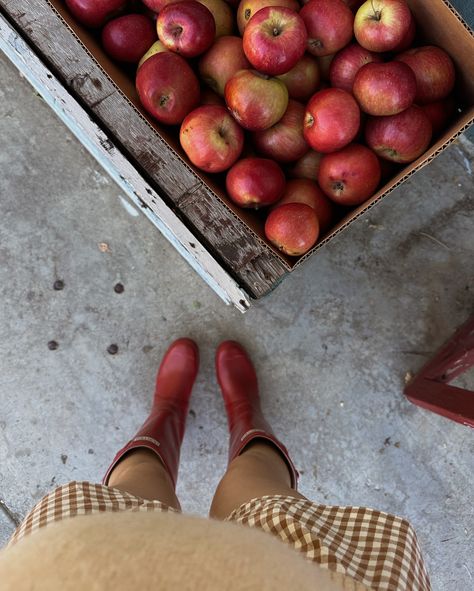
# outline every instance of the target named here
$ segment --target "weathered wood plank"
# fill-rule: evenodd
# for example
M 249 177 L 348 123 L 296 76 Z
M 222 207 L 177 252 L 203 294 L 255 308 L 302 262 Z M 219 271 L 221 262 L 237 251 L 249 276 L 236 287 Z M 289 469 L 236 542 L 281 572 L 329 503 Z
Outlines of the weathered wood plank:
M 138 208 L 142 210 L 194 269 L 225 302 L 233 305 L 243 312 L 249 308 L 250 302 L 247 295 L 215 260 L 205 248 L 171 210 L 154 190 L 140 175 L 129 161 L 91 119 L 85 111 L 55 77 L 17 33 L 0 14 L 0 48 L 27 79 L 82 143 L 120 186 Z M 151 206 L 145 204 L 145 198 L 150 202 Z
M 174 150 L 157 132 L 157 127 L 146 117 L 134 95 L 133 82 L 125 77 L 116 66 L 106 60 L 100 66 L 86 46 L 91 44 L 91 40 L 84 33 L 79 40 L 48 0 L 0 0 L 0 4 L 73 92 L 80 98 L 113 136 L 118 143 L 128 154 L 136 167 L 159 187 L 159 192 L 174 204 L 188 226 L 211 249 L 212 253 L 245 288 L 256 298 L 261 297 L 270 291 L 289 270 L 284 263 L 223 201 L 196 173 L 182 158 L 177 145 Z M 125 89 L 131 98 L 127 97 L 120 87 Z M 119 87 L 113 80 L 121 82 Z

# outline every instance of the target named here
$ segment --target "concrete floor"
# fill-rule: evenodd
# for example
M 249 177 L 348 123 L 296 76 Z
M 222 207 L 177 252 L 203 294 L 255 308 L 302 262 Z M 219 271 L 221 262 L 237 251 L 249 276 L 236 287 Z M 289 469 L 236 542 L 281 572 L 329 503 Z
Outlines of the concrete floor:
M 132 435 L 147 413 L 156 367 L 169 342 L 182 334 L 196 338 L 202 349 L 202 367 L 195 389 L 184 446 L 178 491 L 185 510 L 205 515 L 215 486 L 226 465 L 226 422 L 213 371 L 213 350 L 222 339 L 237 338 L 248 347 L 259 369 L 264 408 L 271 423 L 290 449 L 301 472 L 301 491 L 318 502 L 372 506 L 408 517 L 416 527 L 436 590 L 473 589 L 473 431 L 409 404 L 401 394 L 406 373 L 415 371 L 472 311 L 474 285 L 473 180 L 473 145 L 460 139 L 430 165 L 301 268 L 245 315 L 224 306 L 148 221 L 124 202 L 119 190 L 5 60 L 0 63 L 0 169 L 0 303 L 0 498 L 19 520 L 51 488 L 72 479 L 99 480 L 117 449 Z M 14 529 L 13 519 L 0 509 L 0 542 L 5 542 Z M 113 357 L 106 351 L 111 342 L 117 344 L 120 352 Z M 66 282 L 63 291 L 52 290 L 57 278 Z M 56 339 L 59 349 L 50 352 L 46 343 Z M 121 295 L 113 291 L 118 281 L 126 287 Z M 473 387 L 473 377 L 458 382 Z M 98 244 L 107 243 L 109 250 L 102 253 Z

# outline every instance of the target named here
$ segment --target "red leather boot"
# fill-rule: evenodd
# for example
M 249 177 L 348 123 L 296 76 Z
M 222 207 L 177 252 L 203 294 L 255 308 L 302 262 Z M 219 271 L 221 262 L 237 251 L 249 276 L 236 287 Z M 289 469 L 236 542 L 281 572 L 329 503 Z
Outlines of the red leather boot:
M 176 485 L 181 443 L 183 438 L 191 391 L 198 371 L 199 361 L 198 347 L 191 339 L 183 338 L 173 342 L 163 358 L 157 375 L 155 392 L 151 413 L 134 438 L 117 453 L 103 480 L 104 485 L 108 483 L 109 476 L 116 465 L 129 451 L 138 448 L 146 448 L 156 453 L 171 476 L 174 485 Z
M 257 376 L 253 365 L 245 350 L 239 343 L 232 341 L 227 341 L 220 344 L 216 353 L 216 370 L 218 382 L 220 386 L 225 404 L 230 434 L 229 453 L 229 463 L 240 454 L 249 443 L 256 439 L 262 439 L 268 441 L 279 451 L 286 463 L 291 477 L 291 486 L 296 490 L 299 475 L 290 457 L 286 448 L 275 436 L 270 426 L 263 416 L 260 405 Z

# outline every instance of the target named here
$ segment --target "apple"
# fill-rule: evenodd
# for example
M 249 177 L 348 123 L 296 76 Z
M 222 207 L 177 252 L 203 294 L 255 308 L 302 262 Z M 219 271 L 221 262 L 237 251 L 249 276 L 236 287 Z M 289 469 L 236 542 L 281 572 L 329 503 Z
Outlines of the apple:
M 368 0 L 361 5 L 356 14 L 354 24 L 354 34 L 359 44 L 363 47 L 371 51 L 378 52 L 385 52 L 395 50 L 405 39 L 412 24 L 412 17 L 411 12 L 405 0 Z
M 213 44 L 216 32 L 215 20 L 208 8 L 195 0 L 184 0 L 179 2 L 166 5 L 158 15 L 157 24 L 158 37 L 165 46 L 172 51 L 176 52 L 187 58 L 194 57 L 203 53 Z
M 314 94 L 318 88 L 320 83 L 320 76 L 318 63 L 312 56 L 305 54 L 296 64 L 295 66 L 286 73 L 277 77 L 284 82 L 288 90 L 290 98 L 306 102 Z
M 341 150 L 324 156 L 321 161 L 318 176 L 319 185 L 326 195 L 333 201 L 339 204 L 347 206 L 357 205 L 368 199 L 375 191 L 381 181 L 381 169 L 379 160 L 374 152 L 365 146 L 357 144 L 351 144 Z
M 69 10 L 76 20 L 85 25 L 94 28 L 102 26 L 108 20 L 122 11 L 126 6 L 128 0 L 102 0 L 100 3 L 95 0 L 66 0 L 66 5 Z
M 429 146 L 432 135 L 432 126 L 427 116 L 419 106 L 413 105 L 406 110 L 399 114 L 387 117 L 372 117 L 367 120 L 365 131 L 366 144 L 380 157 L 397 163 L 408 163 L 417 159 Z
M 197 0 L 202 4 L 208 8 L 214 18 L 216 29 L 215 37 L 218 38 L 222 36 L 232 35 L 234 27 L 234 15 L 230 6 L 223 0 Z
M 145 6 L 155 13 L 159 13 L 166 5 L 175 3 L 175 2 L 180 0 L 141 0 Z
M 357 135 L 360 125 L 360 110 L 355 100 L 350 94 L 343 90 L 335 88 L 329 88 L 316 93 L 307 104 L 304 121 L 304 138 L 315 151 L 326 153 L 338 150 L 351 142 Z
M 273 207 L 274 209 L 287 203 L 303 203 L 313 208 L 316 213 L 318 219 L 320 231 L 323 232 L 329 227 L 333 217 L 333 207 L 330 201 L 316 183 L 309 179 L 292 179 L 287 182 L 285 190 L 282 197 Z
M 305 25 L 302 19 L 296 12 L 284 7 L 266 7 L 258 11 L 250 20 L 245 29 L 243 37 L 243 47 L 245 55 L 254 68 L 265 74 L 274 76 L 284 74 L 296 65 L 305 52 L 307 37 Z
M 242 127 L 251 131 L 257 131 L 267 129 L 273 126 L 283 117 L 288 105 L 288 91 L 284 83 L 280 79 L 268 77 L 253 70 L 240 70 L 226 84 L 224 93 L 226 104 L 234 117 Z
M 156 40 L 156 30 L 153 22 L 147 17 L 141 14 L 129 14 L 114 19 L 108 22 L 103 29 L 101 37 L 104 50 L 109 56 L 118 61 L 128 63 L 138 63 L 144 54 Z
M 291 178 L 297 178 L 310 179 L 316 181 L 322 154 L 311 149 L 306 154 L 299 159 L 288 169 L 288 173 Z
M 437 136 L 443 132 L 452 118 L 455 112 L 455 102 L 452 96 L 442 100 L 422 106 L 423 110 L 432 124 L 433 136 Z
M 240 34 L 243 35 L 246 25 L 255 13 L 264 8 L 270 6 L 280 6 L 288 8 L 297 12 L 300 8 L 299 4 L 297 0 L 241 0 L 238 6 L 237 13 L 237 23 Z
M 416 34 L 416 24 L 413 15 L 411 15 L 411 19 L 409 28 L 399 45 L 398 45 L 391 51 L 398 53 L 406 50 L 411 47 L 414 41 Z
M 378 54 L 369 51 L 356 43 L 354 43 L 339 51 L 332 61 L 329 70 L 329 78 L 332 87 L 336 87 L 351 93 L 355 77 L 359 70 L 367 64 L 377 62 L 382 62 L 382 58 Z
M 312 54 L 316 56 L 325 56 L 335 53 L 344 47 L 351 41 L 353 34 L 353 28 L 354 16 L 352 12 L 342 0 L 311 0 L 300 10 L 300 15 L 306 26 L 308 36 L 307 45 L 307 50 Z
M 268 216 L 264 228 L 267 239 L 280 250 L 286 254 L 292 256 L 300 256 L 304 254 L 316 243 L 319 233 L 319 225 L 317 216 L 313 208 L 303 203 L 288 203 L 280 206 L 271 211 Z
M 208 51 L 199 59 L 199 72 L 201 77 L 214 91 L 223 97 L 226 82 L 239 71 L 251 67 L 244 53 L 242 45 L 242 39 L 235 36 L 224 36 L 217 39 Z
M 369 63 L 360 69 L 355 78 L 353 88 L 353 94 L 359 104 L 361 110 L 368 114 L 376 116 L 385 116 L 394 115 L 403 111 L 412 105 L 417 91 L 417 86 L 415 77 L 409 66 L 401 62 L 392 61 L 385 63 Z
M 168 124 L 180 124 L 186 115 L 199 104 L 199 97 L 200 91 L 198 79 L 184 58 L 172 52 L 161 52 L 154 55 L 144 62 L 137 72 L 136 81 L 136 88 L 143 107 L 160 122 Z
M 289 100 L 287 110 L 281 119 L 273 126 L 266 130 L 254 132 L 252 136 L 253 143 L 258 152 L 267 157 L 275 160 L 279 162 L 291 162 L 297 160 L 309 150 L 309 146 L 303 136 L 303 123 L 305 111 L 304 105 L 294 100 Z
M 222 97 L 212 90 L 207 87 L 201 90 L 200 103 L 202 105 L 217 105 L 226 107 L 225 102 Z
M 408 50 L 396 57 L 396 59 L 405 63 L 412 69 L 415 75 L 417 84 L 417 90 L 415 101 L 418 104 L 426 104 L 432 102 L 438 101 L 448 96 L 454 88 L 455 78 L 455 70 L 453 62 L 449 55 L 445 51 L 438 47 L 434 46 L 426 46 Z
M 148 50 L 141 58 L 138 64 L 138 68 L 139 67 L 149 58 L 158 53 L 166 51 L 170 51 L 160 42 L 162 41 L 156 40 L 151 46 Z
M 244 140 L 244 132 L 224 106 L 206 105 L 199 107 L 188 114 L 183 121 L 180 130 L 180 142 L 183 149 L 190 160 L 197 168 L 209 173 L 217 173 L 225 171 L 233 165 L 239 157 L 242 151 Z
M 232 201 L 241 207 L 248 208 L 257 208 L 269 205 L 279 200 L 283 193 L 286 181 L 283 171 L 277 163 L 272 160 L 258 157 L 249 157 L 240 160 L 228 171 L 226 178 L 226 189 L 228 194 Z

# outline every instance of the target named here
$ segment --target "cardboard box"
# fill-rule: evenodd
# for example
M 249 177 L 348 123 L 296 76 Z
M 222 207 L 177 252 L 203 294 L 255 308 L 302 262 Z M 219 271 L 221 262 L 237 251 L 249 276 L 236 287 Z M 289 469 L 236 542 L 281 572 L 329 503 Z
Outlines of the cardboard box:
M 285 275 L 298 266 L 422 167 L 429 163 L 474 121 L 474 33 L 449 3 L 442 0 L 407 0 L 417 22 L 417 45 L 432 44 L 440 46 L 451 55 L 457 70 L 456 96 L 458 111 L 450 126 L 420 158 L 402 169 L 385 183 L 367 202 L 348 212 L 342 211 L 339 221 L 307 254 L 299 258 L 284 256 L 264 239 L 264 215 L 236 207 L 227 197 L 224 190 L 224 175 L 207 175 L 191 166 L 179 144 L 177 130 L 157 124 L 141 107 L 134 85 L 134 72 L 121 69 L 104 54 L 97 36 L 74 21 L 61 0 L 38 3 L 33 0 L 0 0 L 0 6 L 62 80 L 72 94 L 80 99 L 101 125 L 127 153 L 130 160 L 152 183 L 217 259 L 255 299 L 261 297 L 277 285 Z

